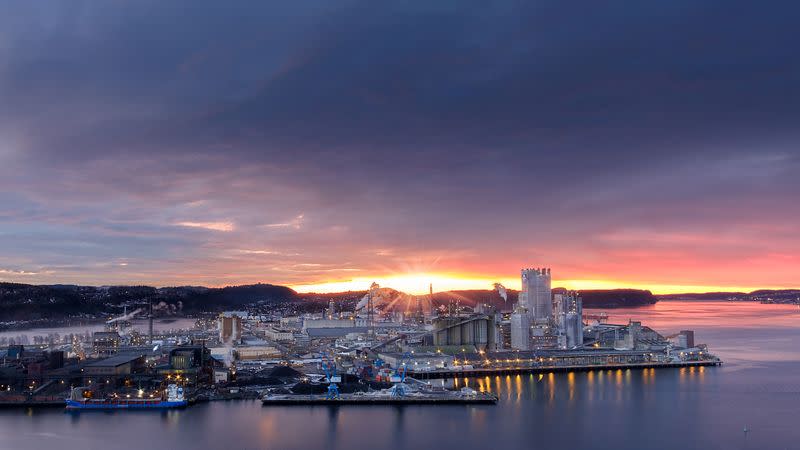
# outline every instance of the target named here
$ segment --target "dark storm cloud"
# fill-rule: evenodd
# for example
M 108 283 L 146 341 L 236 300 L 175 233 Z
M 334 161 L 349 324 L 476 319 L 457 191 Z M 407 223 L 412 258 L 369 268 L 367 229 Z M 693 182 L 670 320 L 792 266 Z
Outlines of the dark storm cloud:
M 338 253 L 331 239 L 417 252 L 436 245 L 448 251 L 506 248 L 513 266 L 538 248 L 576 247 L 591 254 L 594 233 L 613 234 L 633 223 L 655 233 L 713 233 L 723 227 L 747 227 L 757 217 L 778 208 L 795 220 L 800 214 L 792 199 L 800 189 L 793 174 L 799 169 L 797 124 L 800 119 L 800 59 L 796 54 L 800 8 L 794 2 L 700 1 L 642 2 L 424 2 L 378 4 L 374 2 L 263 2 L 237 6 L 213 2 L 19 2 L 0 5 L 0 185 L 6 194 L 0 215 L 9 236 L 32 221 L 59 225 L 40 232 L 55 243 L 83 225 L 95 230 L 104 249 L 83 252 L 91 257 L 110 259 L 133 253 L 143 239 L 195 259 L 198 245 L 255 244 L 291 253 L 312 242 Z M 225 239 L 176 233 L 175 223 L 230 224 L 236 224 Z M 303 214 L 303 230 L 292 234 L 267 225 L 290 222 Z M 44 267 L 56 258 L 42 258 L 28 263 Z M 171 239 L 168 247 L 154 239 Z

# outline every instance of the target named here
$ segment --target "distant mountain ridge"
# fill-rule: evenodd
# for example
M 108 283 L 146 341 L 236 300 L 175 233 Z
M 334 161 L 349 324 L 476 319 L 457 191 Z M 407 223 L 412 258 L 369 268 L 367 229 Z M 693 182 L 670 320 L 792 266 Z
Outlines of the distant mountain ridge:
M 720 300 L 743 301 L 758 301 L 782 303 L 796 303 L 800 302 L 800 289 L 760 289 L 748 293 L 744 292 L 718 292 L 696 293 L 685 293 L 657 295 L 658 298 L 666 300 Z
M 211 288 L 200 286 L 155 287 L 147 286 L 87 286 L 60 284 L 48 285 L 34 285 L 18 283 L 0 282 L 0 322 L 54 320 L 70 317 L 98 317 L 117 313 L 125 306 L 141 305 L 151 301 L 158 312 L 165 315 L 218 311 L 243 307 L 256 303 L 309 302 L 320 305 L 332 300 L 344 309 L 352 309 L 366 291 L 354 291 L 324 294 L 312 293 L 299 293 L 285 286 L 266 284 L 259 284 Z M 606 308 L 651 305 L 662 299 L 703 300 L 718 299 L 788 303 L 800 302 L 800 289 L 772 290 L 757 290 L 749 293 L 735 292 L 724 292 L 653 295 L 649 290 L 616 289 L 612 290 L 588 290 L 578 291 L 586 308 Z M 433 307 L 446 306 L 452 302 L 473 308 L 479 304 L 489 304 L 501 310 L 510 310 L 518 300 L 519 291 L 509 290 L 505 301 L 496 290 L 454 290 L 434 293 L 431 302 Z M 428 296 L 414 296 L 397 291 L 394 309 L 409 310 L 415 307 L 415 298 Z M 564 288 L 555 288 L 553 292 L 562 292 Z
M 604 308 L 641 306 L 655 304 L 659 299 L 648 290 L 624 289 L 616 289 L 612 290 L 583 290 L 578 292 L 583 302 L 583 306 L 587 308 Z M 504 300 L 496 290 L 459 290 L 434 293 L 433 300 L 435 305 L 445 305 L 452 301 L 467 306 L 473 307 L 479 303 L 488 304 L 502 310 L 512 309 L 514 303 L 518 302 L 519 291 L 513 290 L 507 290 L 507 300 Z M 557 293 L 567 292 L 565 288 L 554 288 L 552 292 Z

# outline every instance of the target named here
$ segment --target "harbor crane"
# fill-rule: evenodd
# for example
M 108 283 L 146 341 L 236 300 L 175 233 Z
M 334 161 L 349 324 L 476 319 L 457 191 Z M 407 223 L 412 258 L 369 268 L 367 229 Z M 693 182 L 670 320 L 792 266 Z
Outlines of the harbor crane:
M 327 356 L 322 361 L 322 368 L 326 376 L 326 381 L 329 385 L 327 390 L 326 399 L 330 400 L 339 399 L 339 394 L 337 383 L 341 383 L 341 377 L 336 374 L 336 365 L 335 360 L 331 361 Z
M 405 396 L 405 381 L 406 377 L 407 365 L 406 359 L 411 357 L 407 352 L 403 358 L 398 364 L 393 375 L 390 376 L 390 381 L 394 384 L 391 390 L 392 397 L 401 397 Z

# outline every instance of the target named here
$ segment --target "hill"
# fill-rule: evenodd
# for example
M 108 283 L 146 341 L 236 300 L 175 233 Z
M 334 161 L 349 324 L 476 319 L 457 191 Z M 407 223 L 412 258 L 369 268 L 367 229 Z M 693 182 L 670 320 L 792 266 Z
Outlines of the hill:
M 295 302 L 297 311 L 321 310 L 331 300 L 344 310 L 353 310 L 367 291 L 354 291 L 322 294 L 314 293 L 298 293 L 288 287 L 269 284 L 260 284 L 211 288 L 199 286 L 183 286 L 158 288 L 149 286 L 115 286 L 35 285 L 1 282 L 0 287 L 0 322 L 49 322 L 72 318 L 98 318 L 119 314 L 124 307 L 140 307 L 152 301 L 157 315 L 180 315 L 190 313 L 211 312 L 241 308 L 255 304 Z M 660 300 L 713 300 L 760 301 L 768 303 L 800 303 L 800 290 L 759 290 L 748 293 L 738 292 L 721 292 L 654 295 L 649 290 L 616 289 L 612 290 L 579 290 L 585 308 L 606 308 L 651 305 Z M 430 303 L 427 296 L 420 296 L 426 310 L 454 303 L 473 308 L 480 304 L 487 304 L 508 312 L 518 300 L 519 291 L 508 290 L 506 300 L 495 290 L 456 290 L 434 293 Z M 418 297 L 383 287 L 375 308 L 409 311 L 416 309 Z M 564 288 L 555 288 L 553 292 L 562 292 Z
M 295 291 L 287 287 L 265 284 L 211 288 L 190 286 L 157 288 L 149 286 L 103 286 L 99 287 L 67 285 L 32 285 L 16 283 L 0 283 L 0 322 L 58 320 L 67 317 L 89 317 L 118 313 L 123 306 L 141 306 L 151 301 L 157 313 L 162 315 L 231 309 L 258 302 L 273 302 L 294 301 L 300 298 Z
M 578 292 L 582 298 L 584 308 L 597 308 L 630 307 L 650 305 L 655 304 L 659 299 L 648 290 L 624 289 L 614 289 L 612 290 L 583 290 Z

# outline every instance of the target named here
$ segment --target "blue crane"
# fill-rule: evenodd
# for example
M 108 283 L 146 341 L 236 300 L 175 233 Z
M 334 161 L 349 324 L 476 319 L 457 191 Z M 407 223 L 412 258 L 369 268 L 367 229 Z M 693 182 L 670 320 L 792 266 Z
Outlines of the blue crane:
M 398 366 L 395 370 L 395 374 L 390 377 L 390 381 L 395 384 L 392 388 L 391 393 L 393 397 L 401 397 L 405 396 L 405 382 L 407 367 L 406 359 L 410 358 L 410 354 L 405 353 L 403 359 L 398 362 Z
M 326 399 L 331 400 L 340 398 L 337 383 L 341 382 L 341 377 L 336 374 L 336 368 L 335 359 L 333 362 L 326 357 L 322 361 L 322 368 L 326 376 L 326 380 L 329 384 L 326 395 Z

